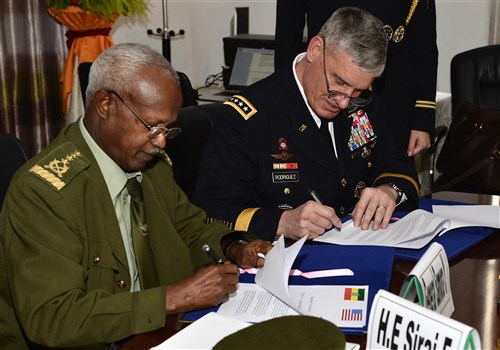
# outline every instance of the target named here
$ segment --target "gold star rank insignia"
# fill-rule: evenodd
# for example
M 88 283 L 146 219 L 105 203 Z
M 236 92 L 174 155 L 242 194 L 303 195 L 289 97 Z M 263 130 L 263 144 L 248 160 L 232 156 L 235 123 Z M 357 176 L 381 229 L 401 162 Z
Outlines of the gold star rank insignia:
M 247 99 L 242 96 L 238 95 L 234 95 L 222 104 L 224 104 L 230 106 L 233 108 L 246 120 L 250 119 L 256 112 L 257 114 L 257 110 Z

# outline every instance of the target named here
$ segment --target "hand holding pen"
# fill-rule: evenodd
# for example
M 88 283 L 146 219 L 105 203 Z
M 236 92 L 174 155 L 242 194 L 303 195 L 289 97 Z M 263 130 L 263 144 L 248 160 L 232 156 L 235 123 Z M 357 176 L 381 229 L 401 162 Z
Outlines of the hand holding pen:
M 314 190 L 309 189 L 309 193 L 312 199 L 316 202 L 322 205 L 324 205 L 322 201 L 318 195 Z M 341 222 L 340 225 L 336 226 L 332 223 L 334 228 L 340 232 L 342 227 L 342 226 Z
M 216 252 L 211 249 L 211 248 L 208 244 L 204 244 L 202 248 L 213 260 L 216 263 L 220 264 L 224 264 L 224 263 L 223 259 L 218 256 Z

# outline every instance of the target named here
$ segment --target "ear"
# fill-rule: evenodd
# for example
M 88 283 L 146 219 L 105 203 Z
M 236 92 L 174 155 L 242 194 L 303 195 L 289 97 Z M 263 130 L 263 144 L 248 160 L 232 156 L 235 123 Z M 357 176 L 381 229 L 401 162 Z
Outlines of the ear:
M 306 58 L 308 62 L 312 62 L 317 59 L 321 59 L 323 52 L 324 39 L 320 36 L 317 35 L 312 38 L 309 43 L 308 46 L 306 54 Z
M 95 94 L 94 98 L 94 102 L 97 113 L 100 118 L 107 118 L 107 114 L 109 110 L 113 108 L 113 106 L 111 106 L 111 99 L 109 94 L 103 91 L 99 91 Z

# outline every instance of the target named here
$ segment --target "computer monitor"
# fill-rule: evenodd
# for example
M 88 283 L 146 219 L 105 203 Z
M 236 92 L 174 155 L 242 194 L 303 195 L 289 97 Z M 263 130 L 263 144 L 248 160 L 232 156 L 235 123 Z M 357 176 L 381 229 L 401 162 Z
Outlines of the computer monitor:
M 274 50 L 259 48 L 238 47 L 237 51 L 231 72 L 229 81 L 226 89 L 231 90 L 240 90 L 268 76 L 274 72 Z

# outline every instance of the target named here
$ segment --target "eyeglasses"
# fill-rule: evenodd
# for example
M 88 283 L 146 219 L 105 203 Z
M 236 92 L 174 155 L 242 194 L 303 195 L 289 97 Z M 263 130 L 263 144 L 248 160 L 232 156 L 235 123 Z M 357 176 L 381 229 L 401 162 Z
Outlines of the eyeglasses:
M 326 42 L 327 41 L 323 40 L 324 43 L 323 48 L 323 68 L 326 85 L 328 93 L 327 96 L 328 98 L 337 102 L 342 102 L 347 99 L 349 100 L 348 112 L 352 112 L 358 108 L 363 107 L 369 104 L 370 100 L 357 96 L 350 96 L 344 93 L 331 89 L 330 87 L 326 70 Z
M 158 137 L 163 134 L 166 139 L 172 139 L 176 136 L 181 132 L 181 127 L 174 127 L 170 128 L 159 126 L 151 126 L 130 107 L 128 105 L 124 100 L 117 92 L 113 91 L 106 91 L 115 95 L 127 108 L 136 118 L 140 120 L 143 125 L 149 130 L 149 135 L 148 133 L 149 138 L 154 139 Z

